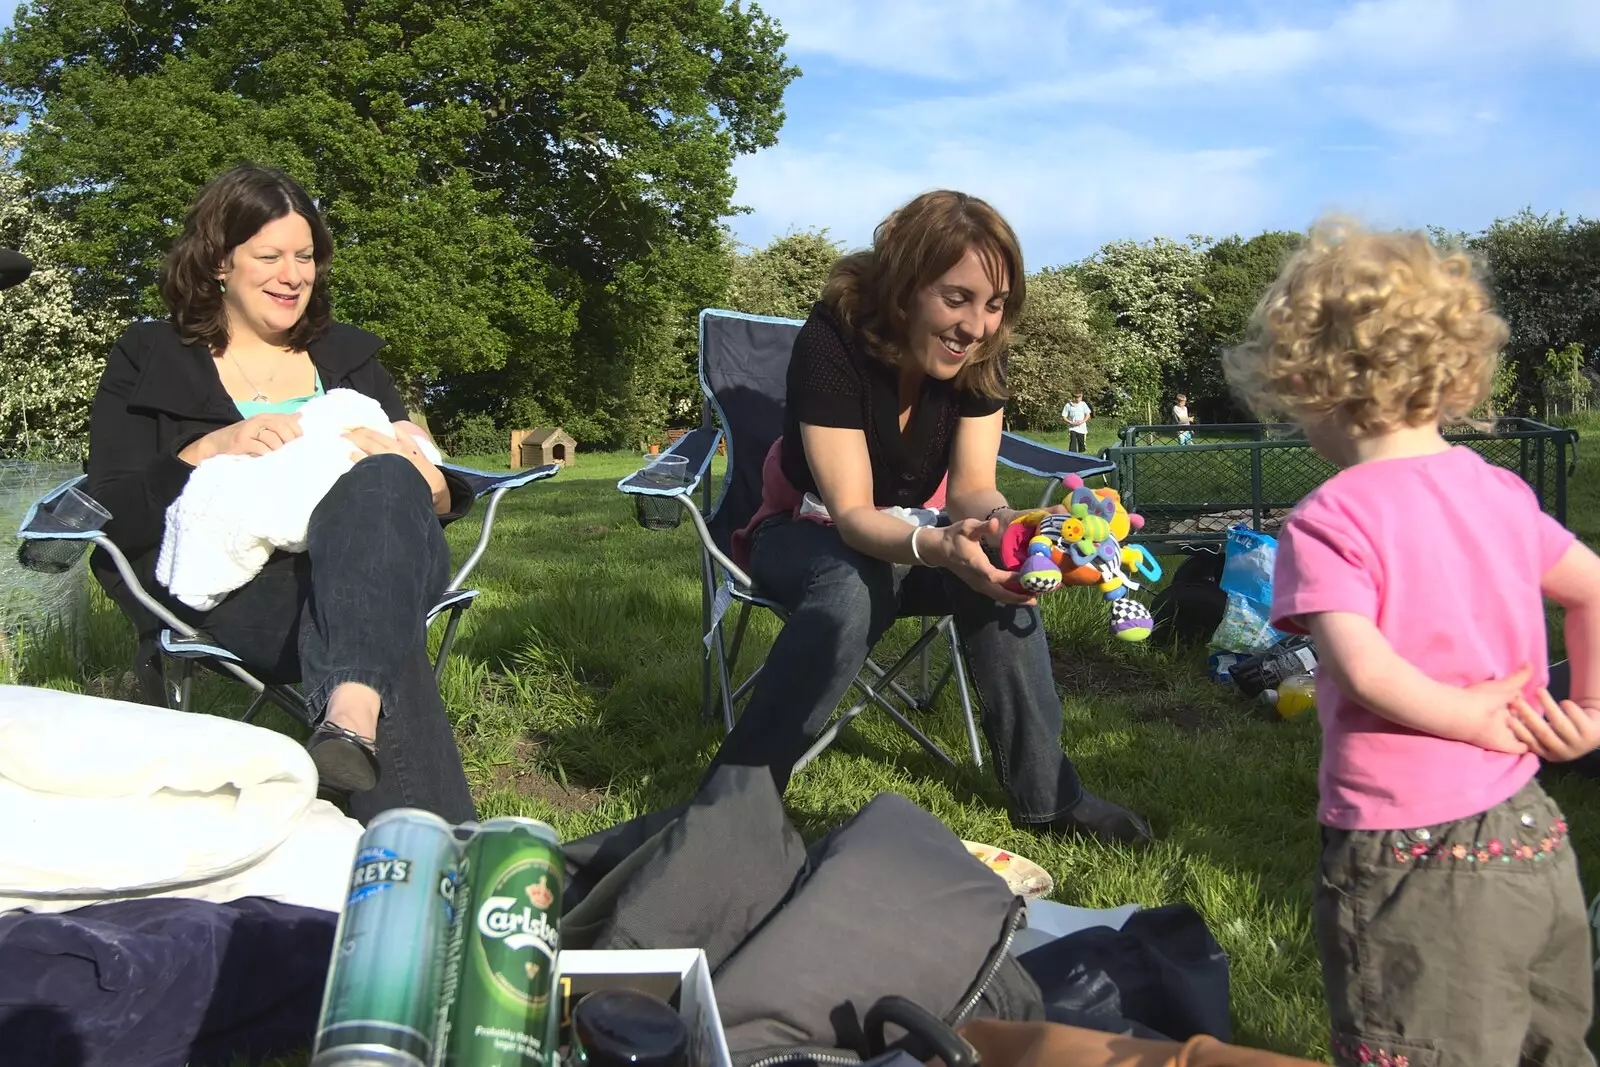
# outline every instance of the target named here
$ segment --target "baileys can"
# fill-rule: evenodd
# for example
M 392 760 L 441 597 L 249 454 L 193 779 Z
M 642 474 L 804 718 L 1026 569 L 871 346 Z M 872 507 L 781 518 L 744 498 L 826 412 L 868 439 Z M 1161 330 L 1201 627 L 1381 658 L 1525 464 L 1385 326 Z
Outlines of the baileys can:
M 359 841 L 347 902 L 339 919 L 311 1067 L 429 1067 L 437 1061 L 436 1039 L 442 1023 L 440 1002 L 448 942 L 455 924 L 461 850 L 450 825 L 433 813 L 415 809 L 392 809 L 373 818 Z
M 530 819 L 503 817 L 485 821 L 468 842 L 462 864 L 466 890 L 450 945 L 447 985 L 447 1025 L 441 1037 L 446 1067 L 554 1067 L 558 1013 L 555 1009 L 555 975 L 564 869 L 559 837 L 549 825 Z

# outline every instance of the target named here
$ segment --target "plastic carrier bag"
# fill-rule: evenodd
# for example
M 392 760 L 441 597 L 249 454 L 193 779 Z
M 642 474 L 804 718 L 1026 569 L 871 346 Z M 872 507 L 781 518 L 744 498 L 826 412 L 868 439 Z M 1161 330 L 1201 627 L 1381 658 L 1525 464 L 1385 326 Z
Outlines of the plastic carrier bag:
M 1276 538 L 1239 525 L 1228 530 L 1225 560 L 1220 586 L 1228 596 L 1224 616 L 1213 636 L 1210 646 L 1219 651 L 1244 653 L 1265 651 L 1286 636 L 1269 624 L 1273 575 L 1277 546 Z

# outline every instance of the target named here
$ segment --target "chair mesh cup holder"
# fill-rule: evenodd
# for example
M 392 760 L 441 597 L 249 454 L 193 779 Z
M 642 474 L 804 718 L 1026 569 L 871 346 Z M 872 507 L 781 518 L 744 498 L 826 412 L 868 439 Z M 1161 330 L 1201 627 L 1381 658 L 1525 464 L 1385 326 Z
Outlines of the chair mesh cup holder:
M 79 540 L 60 540 L 56 541 L 23 541 L 18 547 L 18 561 L 27 570 L 44 574 L 62 574 L 72 569 L 83 556 L 88 546 L 86 542 Z
M 639 525 L 648 530 L 671 530 L 681 525 L 683 521 L 683 509 L 675 497 L 647 495 L 636 495 L 634 499 L 635 516 Z

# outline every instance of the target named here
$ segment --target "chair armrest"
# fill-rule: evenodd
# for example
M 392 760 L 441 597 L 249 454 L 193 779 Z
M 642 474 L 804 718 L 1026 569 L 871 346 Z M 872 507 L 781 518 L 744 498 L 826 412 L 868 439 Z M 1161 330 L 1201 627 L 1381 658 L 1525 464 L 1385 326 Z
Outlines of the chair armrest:
M 677 441 L 659 457 L 652 457 L 650 463 L 617 482 L 618 489 L 626 494 L 653 496 L 673 496 L 690 494 L 697 488 L 707 472 L 724 434 L 720 428 L 703 426 L 692 430 Z M 661 477 L 658 472 L 652 472 L 652 467 L 659 459 L 667 456 L 682 457 L 685 461 L 685 480 L 681 483 Z
M 1111 472 L 1115 468 L 1115 464 L 1103 458 L 1068 451 L 1044 445 L 1013 433 L 1005 432 L 1002 436 L 998 458 L 1000 462 L 1014 469 L 1043 478 L 1060 480 L 1073 474 L 1084 477 Z
M 472 551 L 455 574 L 446 588 L 447 593 L 459 590 L 475 568 L 489 545 L 500 500 L 507 492 L 554 476 L 561 468 L 559 464 L 551 464 L 516 472 L 487 472 L 444 463 L 440 469 L 447 469 L 468 483 L 475 501 L 485 496 L 489 497 L 478 539 Z
M 475 501 L 492 492 L 516 489 L 553 476 L 561 470 L 560 464 L 552 464 L 520 471 L 504 472 L 489 472 L 447 463 L 439 464 L 440 469 L 450 471 L 465 481 L 472 492 Z

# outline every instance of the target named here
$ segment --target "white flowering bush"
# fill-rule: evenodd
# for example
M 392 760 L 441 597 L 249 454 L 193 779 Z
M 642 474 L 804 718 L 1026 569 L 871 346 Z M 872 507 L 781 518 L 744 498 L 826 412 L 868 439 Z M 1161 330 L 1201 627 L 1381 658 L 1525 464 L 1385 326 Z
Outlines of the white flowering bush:
M 1186 244 L 1160 237 L 1142 243 L 1126 240 L 1109 242 L 1078 268 L 1079 279 L 1097 304 L 1110 315 L 1114 329 L 1105 339 L 1112 350 L 1110 370 L 1112 385 L 1119 398 L 1119 414 L 1128 418 L 1146 418 L 1162 405 L 1163 380 L 1179 368 L 1185 344 L 1196 327 L 1203 302 L 1194 285 L 1205 269 L 1205 249 L 1210 243 L 1208 238 L 1192 237 Z
M 89 411 L 107 350 L 123 322 L 108 310 L 84 307 L 75 295 L 73 270 L 60 260 L 59 251 L 73 235 L 70 224 L 45 210 L 29 197 L 25 183 L 13 166 L 19 137 L 0 130 L 0 247 L 12 248 L 29 257 L 36 266 L 30 280 L 20 286 L 0 292 L 0 449 L 13 454 L 81 456 L 86 442 Z
M 1061 429 L 1064 425 L 1061 416 L 1062 407 L 1079 391 L 1096 404 L 1108 381 L 1108 351 L 1091 329 L 1089 300 L 1072 276 L 1061 268 L 1046 268 L 1028 277 L 1026 306 L 1009 345 L 1006 382 L 1010 395 L 1006 409 L 1009 426 L 1020 430 Z

